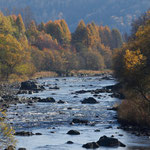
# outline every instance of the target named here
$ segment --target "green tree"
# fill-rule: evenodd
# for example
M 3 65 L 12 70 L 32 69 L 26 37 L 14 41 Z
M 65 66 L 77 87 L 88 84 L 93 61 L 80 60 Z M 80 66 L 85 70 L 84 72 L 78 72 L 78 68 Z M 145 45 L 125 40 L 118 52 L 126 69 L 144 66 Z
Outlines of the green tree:
M 123 43 L 122 38 L 120 33 L 117 29 L 113 29 L 112 32 L 112 38 L 113 38 L 112 42 L 112 46 L 113 50 L 115 48 L 120 48 L 121 47 Z
M 79 43 L 83 43 L 81 44 L 86 45 L 87 31 L 86 26 L 83 20 L 81 20 L 78 25 L 75 31 L 72 35 L 72 44 L 75 45 Z
M 23 20 L 20 14 L 19 14 L 16 20 L 16 23 L 18 27 L 20 35 L 21 34 L 25 34 L 26 29 L 25 28 Z

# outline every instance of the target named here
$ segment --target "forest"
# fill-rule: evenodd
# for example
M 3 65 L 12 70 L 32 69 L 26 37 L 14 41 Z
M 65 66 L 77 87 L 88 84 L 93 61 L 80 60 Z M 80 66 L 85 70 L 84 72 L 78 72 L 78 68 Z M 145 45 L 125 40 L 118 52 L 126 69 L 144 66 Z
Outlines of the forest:
M 51 20 L 46 23 L 41 22 L 38 26 L 33 20 L 26 26 L 25 26 L 21 15 L 15 16 L 17 15 L 4 16 L 2 12 L 0 14 L 0 76 L 1 80 L 4 80 L 20 78 L 31 77 L 35 72 L 46 71 L 54 71 L 60 75 L 64 74 L 66 75 L 72 70 L 97 70 L 110 69 L 112 62 L 111 56 L 112 58 L 113 49 L 121 47 L 123 41 L 120 32 L 116 29 L 111 29 L 107 26 L 99 26 L 92 22 L 86 25 L 83 20 L 80 21 L 75 31 L 76 32 L 71 33 L 67 24 L 65 20 L 59 20 L 51 21 Z

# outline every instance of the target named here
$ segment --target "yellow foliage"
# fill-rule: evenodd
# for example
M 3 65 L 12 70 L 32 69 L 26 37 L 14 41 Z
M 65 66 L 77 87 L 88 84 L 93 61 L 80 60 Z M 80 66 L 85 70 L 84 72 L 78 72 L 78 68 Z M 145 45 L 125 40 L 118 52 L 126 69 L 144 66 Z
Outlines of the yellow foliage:
M 143 66 L 145 63 L 146 57 L 141 54 L 140 50 L 134 51 L 126 50 L 124 58 L 125 60 L 125 66 L 127 70 L 135 70 L 139 68 L 137 67 Z
M 0 111 L 0 149 L 4 148 L 10 145 L 14 145 L 16 144 L 16 140 L 14 138 L 14 136 L 13 136 L 15 132 L 13 128 L 9 126 L 10 125 L 6 122 L 5 118 L 6 116 L 6 112 L 1 110 Z

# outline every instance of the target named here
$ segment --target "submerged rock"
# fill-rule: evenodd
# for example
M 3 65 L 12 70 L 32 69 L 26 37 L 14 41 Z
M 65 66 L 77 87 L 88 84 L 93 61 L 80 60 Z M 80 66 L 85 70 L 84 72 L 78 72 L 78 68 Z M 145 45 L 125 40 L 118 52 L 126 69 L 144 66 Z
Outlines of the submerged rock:
M 90 142 L 92 143 L 83 144 L 85 145 L 81 146 L 88 149 L 92 149 L 99 148 L 99 147 L 98 143 L 94 142 Z
M 35 135 L 42 135 L 42 133 L 35 133 Z
M 25 148 L 20 148 L 17 150 L 28 150 Z
M 78 119 L 74 119 L 73 118 L 72 123 L 85 124 L 89 123 L 88 122 L 88 120 Z
M 80 135 L 80 132 L 76 130 L 71 130 L 67 132 L 67 134 L 72 135 Z
M 61 89 L 59 87 L 55 86 L 53 87 L 49 87 L 49 89 L 56 90 Z
M 65 102 L 61 100 L 60 100 L 56 103 L 61 104 L 65 104 L 67 102 Z
M 46 102 L 47 104 L 47 102 L 51 103 L 55 103 L 56 102 L 54 98 L 50 97 L 49 97 L 45 99 L 39 99 L 38 102 Z
M 99 131 L 101 130 L 98 129 L 94 130 L 94 132 L 101 132 Z
M 98 103 L 97 100 L 92 97 L 88 97 L 90 98 L 85 98 L 82 102 L 82 104 L 97 104 Z
M 67 141 L 66 145 L 67 144 L 75 144 L 71 141 Z
M 20 136 L 30 136 L 35 135 L 31 132 L 30 132 L 20 131 L 22 132 L 17 132 L 13 135 Z

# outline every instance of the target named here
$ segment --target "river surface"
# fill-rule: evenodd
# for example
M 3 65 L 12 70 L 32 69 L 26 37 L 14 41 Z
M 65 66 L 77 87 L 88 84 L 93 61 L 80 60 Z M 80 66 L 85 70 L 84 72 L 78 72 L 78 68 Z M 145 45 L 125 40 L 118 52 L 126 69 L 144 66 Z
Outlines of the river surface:
M 101 147 L 97 149 L 100 150 L 137 150 L 150 150 L 150 141 L 149 137 L 143 136 L 139 137 L 117 128 L 119 125 L 116 119 L 116 112 L 111 110 L 106 109 L 110 108 L 121 101 L 120 99 L 110 97 L 111 93 L 101 93 L 95 98 L 92 93 L 78 94 L 73 93 L 80 90 L 92 90 L 99 89 L 105 86 L 117 84 L 114 79 L 106 80 L 101 77 L 65 77 L 63 78 L 46 78 L 37 80 L 39 83 L 45 86 L 46 90 L 41 92 L 30 95 L 21 95 L 19 96 L 32 97 L 42 97 L 40 98 L 53 97 L 57 101 L 62 100 L 66 102 L 65 104 L 49 103 L 35 103 L 30 106 L 26 104 L 20 104 L 11 106 L 8 111 L 8 116 L 10 119 L 10 123 L 13 122 L 14 129 L 17 131 L 30 131 L 34 133 L 42 133 L 42 135 L 36 135 L 28 137 L 15 136 L 18 141 L 17 148 L 22 147 L 26 148 L 28 150 L 86 150 L 81 146 L 88 142 L 98 141 L 99 138 L 104 135 L 109 136 L 115 135 L 113 136 L 118 139 L 122 142 L 127 145 L 125 148 L 117 147 L 119 148 L 111 148 Z M 92 124 L 87 125 L 79 124 L 69 125 L 73 118 L 86 119 Z M 81 104 L 81 101 L 85 98 L 89 97 L 93 97 L 100 103 L 96 104 Z M 66 134 L 71 129 L 80 131 L 80 135 L 75 135 L 73 136 Z M 50 90 L 49 87 L 53 87 L 57 86 L 61 89 L 55 90 Z M 68 141 L 72 141 L 75 143 L 71 145 L 65 143 Z M 101 132 L 94 132 L 98 129 Z

